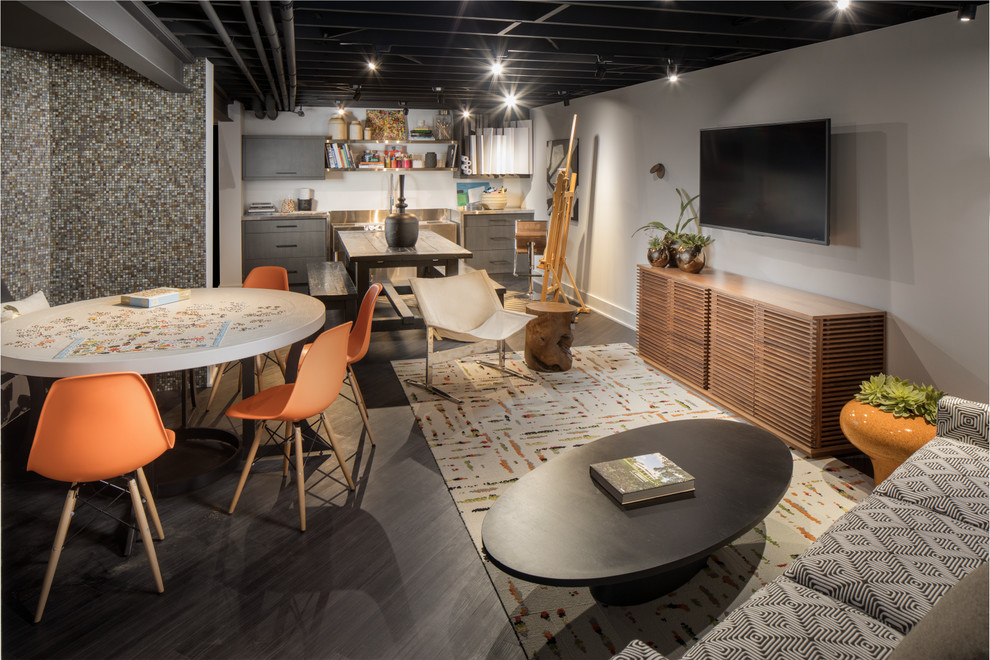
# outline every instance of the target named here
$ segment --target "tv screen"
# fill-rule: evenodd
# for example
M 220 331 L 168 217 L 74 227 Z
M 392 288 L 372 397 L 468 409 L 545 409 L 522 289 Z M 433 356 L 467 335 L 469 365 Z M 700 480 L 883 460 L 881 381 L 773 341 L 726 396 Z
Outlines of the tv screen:
M 824 244 L 829 244 L 830 118 L 801 122 L 705 129 L 700 134 L 700 221 L 703 226 Z

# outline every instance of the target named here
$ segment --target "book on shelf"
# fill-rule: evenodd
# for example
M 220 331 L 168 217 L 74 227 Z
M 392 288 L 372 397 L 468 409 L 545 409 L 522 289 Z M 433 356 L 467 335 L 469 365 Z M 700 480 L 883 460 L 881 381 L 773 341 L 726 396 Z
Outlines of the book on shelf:
M 590 467 L 591 477 L 607 492 L 622 505 L 626 506 L 694 491 L 695 487 L 694 477 L 688 473 L 667 457 L 659 453 L 652 453 L 593 464 Z
M 191 295 L 190 289 L 175 288 L 167 287 L 159 287 L 121 296 L 121 304 L 138 307 L 153 307 L 189 299 Z

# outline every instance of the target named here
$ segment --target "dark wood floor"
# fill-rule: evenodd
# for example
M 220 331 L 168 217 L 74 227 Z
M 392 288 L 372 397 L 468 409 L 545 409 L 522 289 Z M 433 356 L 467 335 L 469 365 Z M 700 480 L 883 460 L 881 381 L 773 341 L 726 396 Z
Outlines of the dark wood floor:
M 131 557 L 122 557 L 115 533 L 118 524 L 86 507 L 77 508 L 42 623 L 31 623 L 66 487 L 23 472 L 16 463 L 17 438 L 5 434 L 2 497 L 2 654 L 4 658 L 283 658 L 521 659 L 525 658 L 391 368 L 390 360 L 422 356 L 426 346 L 422 330 L 374 334 L 369 355 L 356 368 L 367 400 L 377 444 L 373 449 L 360 432 L 360 420 L 352 403 L 340 399 L 330 408 L 330 418 L 344 444 L 359 486 L 353 494 L 346 491 L 334 458 L 307 462 L 307 532 L 299 533 L 295 483 L 282 483 L 280 461 L 268 460 L 256 466 L 234 515 L 225 513 L 237 480 L 232 472 L 204 489 L 157 501 L 167 538 L 156 545 L 167 591 L 156 595 L 144 551 L 138 543 Z M 635 332 L 597 314 L 582 315 L 575 329 L 576 345 L 635 341 Z M 195 412 L 193 422 L 227 424 L 221 412 L 235 397 L 234 378 L 229 378 L 210 412 Z M 178 421 L 175 396 L 162 400 L 167 426 Z M 314 468 L 326 468 L 330 475 L 321 479 Z M 522 349 L 522 333 L 509 346 Z M 121 516 L 125 508 L 118 502 L 114 509 Z M 265 372 L 274 381 L 278 370 Z

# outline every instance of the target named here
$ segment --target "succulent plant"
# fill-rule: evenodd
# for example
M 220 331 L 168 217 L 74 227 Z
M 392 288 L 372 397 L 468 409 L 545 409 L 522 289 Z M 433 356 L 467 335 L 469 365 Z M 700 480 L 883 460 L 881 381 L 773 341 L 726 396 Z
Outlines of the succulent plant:
M 907 380 L 881 373 L 861 383 L 859 393 L 854 396 L 859 401 L 899 417 L 923 416 L 929 424 L 935 425 L 938 400 L 946 393 L 928 385 L 919 385 Z

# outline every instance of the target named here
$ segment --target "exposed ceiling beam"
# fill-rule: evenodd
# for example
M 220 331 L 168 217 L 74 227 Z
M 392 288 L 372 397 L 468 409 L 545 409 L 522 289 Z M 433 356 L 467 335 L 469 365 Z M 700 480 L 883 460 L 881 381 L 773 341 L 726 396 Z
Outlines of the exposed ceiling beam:
M 24 6 L 84 42 L 91 45 L 167 90 L 174 92 L 188 93 L 190 89 L 183 84 L 183 59 L 157 37 L 138 19 L 117 2 L 94 2 L 53 0 L 22 2 Z

